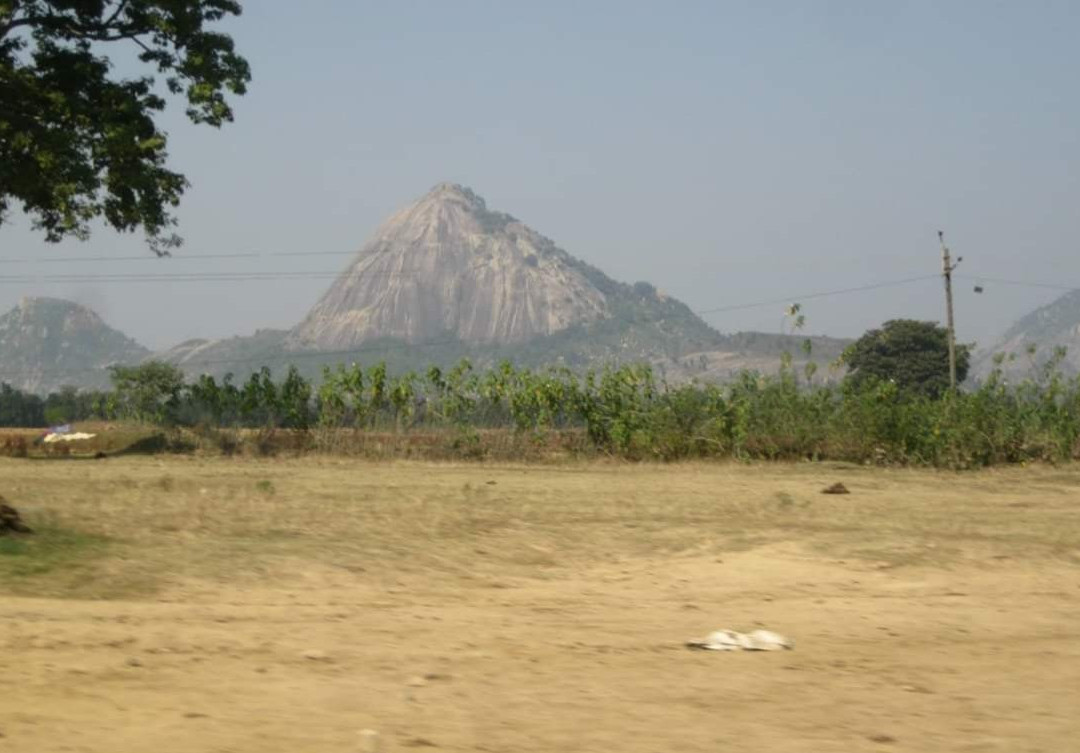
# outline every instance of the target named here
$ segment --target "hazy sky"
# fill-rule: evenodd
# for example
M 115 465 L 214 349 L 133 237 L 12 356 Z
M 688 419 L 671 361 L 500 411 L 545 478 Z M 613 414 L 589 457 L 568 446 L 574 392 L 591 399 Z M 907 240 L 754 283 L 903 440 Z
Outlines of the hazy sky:
M 936 230 L 941 228 L 968 276 L 1080 286 L 1080 43 L 1080 2 L 945 2 L 577 2 L 247 0 L 244 15 L 228 27 L 254 68 L 250 94 L 237 103 L 237 123 L 220 131 L 188 124 L 177 106 L 167 116 L 173 165 L 193 182 L 182 208 L 183 257 L 220 252 L 309 253 L 357 250 L 385 216 L 444 180 L 460 182 L 619 280 L 648 280 L 697 309 L 710 309 L 941 272 Z M 24 222 L 0 230 L 0 306 L 5 310 L 26 294 L 70 297 L 95 307 L 109 323 L 153 347 L 295 324 L 328 284 L 328 279 L 178 283 L 14 282 L 3 277 L 66 273 L 336 272 L 348 264 L 345 256 L 283 256 L 225 261 L 188 259 L 28 264 L 9 260 L 63 256 L 148 255 L 140 238 L 98 229 L 89 243 L 45 244 Z M 849 336 L 894 317 L 943 319 L 941 281 L 930 281 L 803 302 L 810 332 Z M 984 282 L 985 294 L 974 295 L 972 278 L 956 285 L 959 336 L 984 341 L 1019 315 L 1059 294 L 1052 290 Z M 776 304 L 706 316 L 720 331 L 779 329 L 783 306 Z

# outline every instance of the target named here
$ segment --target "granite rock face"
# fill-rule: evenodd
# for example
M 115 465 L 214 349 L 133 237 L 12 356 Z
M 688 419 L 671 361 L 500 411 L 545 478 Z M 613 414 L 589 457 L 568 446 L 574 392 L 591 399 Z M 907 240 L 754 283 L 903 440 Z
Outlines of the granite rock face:
M 516 343 L 556 333 L 574 325 L 591 323 L 611 315 L 605 294 L 592 282 L 585 267 L 535 231 L 509 215 L 488 210 L 483 199 L 460 185 L 443 183 L 384 222 L 350 265 L 289 335 L 290 347 L 325 350 L 350 348 L 374 338 L 393 338 L 416 344 L 450 338 L 469 344 Z

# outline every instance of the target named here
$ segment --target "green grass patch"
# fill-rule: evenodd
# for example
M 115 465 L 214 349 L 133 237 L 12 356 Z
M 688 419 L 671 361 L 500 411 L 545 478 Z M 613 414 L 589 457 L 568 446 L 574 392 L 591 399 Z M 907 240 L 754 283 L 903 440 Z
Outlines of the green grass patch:
M 83 591 L 93 591 L 95 587 L 94 564 L 108 552 L 110 541 L 104 537 L 65 528 L 53 522 L 30 521 L 34 534 L 0 537 L 0 591 L 26 595 L 77 595 Z

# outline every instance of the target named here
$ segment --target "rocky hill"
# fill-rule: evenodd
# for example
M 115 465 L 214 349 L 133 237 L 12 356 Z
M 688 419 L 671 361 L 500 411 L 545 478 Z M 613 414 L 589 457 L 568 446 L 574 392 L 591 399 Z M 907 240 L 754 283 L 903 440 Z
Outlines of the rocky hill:
M 521 366 L 560 365 L 579 368 L 647 361 L 669 378 L 725 379 L 745 367 L 774 371 L 784 349 L 800 356 L 803 339 L 757 333 L 729 336 L 719 334 L 682 303 L 642 281 L 632 285 L 615 281 L 596 268 L 570 255 L 549 239 L 508 214 L 490 210 L 483 199 L 462 185 L 443 183 L 384 222 L 351 263 L 296 327 L 286 333 L 267 329 L 252 336 L 209 341 L 189 341 L 158 355 L 192 373 L 234 374 L 240 378 L 266 364 L 276 372 L 291 364 L 313 377 L 325 363 L 386 361 L 391 370 L 422 369 L 432 364 L 451 364 L 467 356 L 478 366 L 490 366 L 505 358 Z M 821 364 L 838 356 L 845 342 L 817 337 L 814 356 Z
M 613 280 L 601 271 L 577 259 L 512 216 L 487 209 L 486 202 L 468 188 L 444 182 L 382 224 L 352 262 L 297 326 L 283 336 L 273 331 L 224 340 L 187 342 L 158 355 L 191 371 L 243 374 L 266 363 L 276 370 L 291 362 L 312 375 L 325 363 L 385 360 L 392 369 L 416 369 L 469 357 L 480 366 L 506 358 L 522 365 L 556 364 L 578 366 L 635 361 L 664 361 L 715 347 L 722 337 L 684 305 L 643 282 L 631 286 Z
M 86 388 L 103 388 L 109 385 L 108 365 L 137 363 L 151 352 L 122 333 L 110 327 L 92 310 L 69 301 L 50 298 L 24 298 L 16 307 L 0 317 L 0 380 L 25 391 L 45 393 L 70 385 Z
M 467 345 L 520 343 L 614 317 L 620 299 L 641 297 L 567 254 L 548 239 L 509 215 L 489 210 L 484 200 L 467 188 L 445 182 L 383 223 L 349 266 L 292 332 L 288 343 L 294 348 L 324 350 L 351 348 L 376 338 L 395 338 L 413 344 L 452 338 Z
M 422 370 L 431 365 L 450 365 L 467 356 L 480 369 L 506 359 L 520 366 L 560 365 L 577 369 L 642 362 L 653 363 L 660 375 L 676 382 L 686 379 L 724 380 L 745 369 L 775 372 L 783 352 L 791 352 L 799 365 L 805 338 L 763 333 L 720 335 L 682 303 L 644 282 L 625 285 L 573 256 L 512 216 L 488 209 L 484 200 L 463 186 L 444 183 L 388 219 L 298 325 L 290 330 L 261 330 L 250 336 L 186 341 L 153 357 L 181 366 L 191 376 L 206 373 L 220 377 L 232 372 L 239 380 L 267 365 L 277 375 L 293 364 L 305 375 L 316 378 L 324 365 L 385 362 L 392 371 Z M 66 383 L 90 388 L 106 385 L 108 364 L 137 362 L 150 356 L 145 349 L 104 324 L 92 311 L 65 301 L 32 298 L 0 321 L 0 368 L 9 367 L 11 384 L 44 391 Z M 814 359 L 823 366 L 837 357 L 846 341 L 813 337 Z
M 1039 308 L 1021 318 L 993 346 L 981 350 L 977 353 L 972 366 L 971 378 L 977 381 L 985 378 L 995 367 L 995 355 L 999 354 L 1003 357 L 1001 367 L 1006 376 L 1013 380 L 1032 376 L 1052 355 L 1056 347 L 1063 347 L 1068 350 L 1060 369 L 1067 374 L 1080 373 L 1080 291 L 1071 291 L 1045 306 Z M 1033 354 L 1028 352 L 1033 346 L 1035 350 Z

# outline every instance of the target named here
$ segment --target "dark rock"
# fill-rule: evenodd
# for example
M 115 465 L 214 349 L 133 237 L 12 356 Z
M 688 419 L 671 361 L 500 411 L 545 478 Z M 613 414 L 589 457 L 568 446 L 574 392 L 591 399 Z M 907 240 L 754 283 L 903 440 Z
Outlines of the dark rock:
M 882 744 L 891 744 L 897 742 L 897 739 L 889 735 L 883 734 L 878 734 L 868 737 L 871 742 Z
M 822 494 L 850 494 L 850 492 L 843 483 L 838 482 L 822 490 Z
M 2 496 L 0 496 L 0 536 L 11 533 L 18 534 L 30 534 L 34 532 L 23 522 L 19 513 L 14 507 L 10 506 Z

